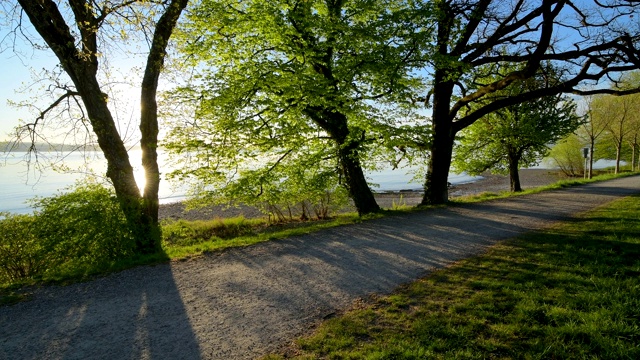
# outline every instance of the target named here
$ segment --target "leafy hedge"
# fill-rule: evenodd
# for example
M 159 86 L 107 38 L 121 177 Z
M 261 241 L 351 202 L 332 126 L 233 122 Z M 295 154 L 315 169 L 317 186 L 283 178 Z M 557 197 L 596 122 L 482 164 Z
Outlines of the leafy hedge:
M 36 211 L 30 215 L 20 215 L 3 213 L 0 220 L 0 283 L 12 283 L 25 279 L 50 278 L 61 273 L 99 266 L 133 255 L 135 242 L 116 198 L 112 191 L 100 185 L 84 184 L 76 187 L 73 191 L 46 198 L 33 199 L 32 204 Z

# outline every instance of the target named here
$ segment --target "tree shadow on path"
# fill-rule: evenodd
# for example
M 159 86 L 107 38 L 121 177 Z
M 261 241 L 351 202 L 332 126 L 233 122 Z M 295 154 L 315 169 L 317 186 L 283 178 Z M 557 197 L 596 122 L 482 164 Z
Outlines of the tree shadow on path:
M 47 288 L 33 300 L 11 306 L 0 308 L 0 359 L 197 359 L 201 358 L 198 342 L 191 326 L 170 266 L 165 264 L 159 266 L 138 268 L 116 274 L 90 282 L 62 287 L 54 286 Z

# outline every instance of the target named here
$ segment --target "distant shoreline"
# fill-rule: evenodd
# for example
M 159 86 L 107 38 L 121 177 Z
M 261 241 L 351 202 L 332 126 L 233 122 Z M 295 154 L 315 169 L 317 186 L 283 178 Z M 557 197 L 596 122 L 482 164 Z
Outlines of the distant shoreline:
M 35 143 L 35 151 L 46 152 L 51 152 L 53 151 L 58 152 L 60 151 L 65 152 L 69 152 L 78 150 L 82 146 L 74 145 L 70 145 L 51 143 Z M 31 150 L 32 144 L 27 142 L 22 142 L 0 141 L 0 152 L 5 153 L 22 152 L 26 152 Z M 90 151 L 99 151 L 99 148 L 96 146 L 94 150 Z

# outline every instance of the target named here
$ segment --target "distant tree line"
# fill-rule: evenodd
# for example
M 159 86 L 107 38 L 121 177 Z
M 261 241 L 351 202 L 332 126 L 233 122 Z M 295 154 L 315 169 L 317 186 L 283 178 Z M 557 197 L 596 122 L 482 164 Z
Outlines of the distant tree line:
M 22 142 L 4 141 L 0 141 L 0 152 L 19 152 L 38 151 L 42 152 L 51 151 L 59 151 L 68 152 L 78 150 L 78 146 L 76 145 L 55 143 L 40 143 Z
M 561 141 L 551 152 L 551 156 L 557 166 L 568 175 L 583 175 L 585 164 L 582 149 L 587 149 L 587 158 L 588 177 L 591 178 L 593 174 L 593 162 L 602 159 L 615 161 L 614 173 L 621 172 L 621 162 L 625 161 L 632 172 L 640 168 L 639 144 L 640 136 L 640 94 L 634 94 L 623 96 L 614 96 L 607 94 L 599 94 L 585 98 L 585 118 L 583 124 L 566 138 Z M 616 86 L 620 89 L 630 89 L 640 85 L 640 72 L 636 71 L 626 74 Z

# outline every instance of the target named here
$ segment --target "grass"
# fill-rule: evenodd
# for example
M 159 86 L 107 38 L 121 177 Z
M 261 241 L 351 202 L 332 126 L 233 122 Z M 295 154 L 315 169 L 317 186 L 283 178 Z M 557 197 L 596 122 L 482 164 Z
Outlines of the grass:
M 168 257 L 172 259 L 178 259 L 200 255 L 206 252 L 219 251 L 232 247 L 247 246 L 266 241 L 282 239 L 293 236 L 306 234 L 329 228 L 357 223 L 367 219 L 378 218 L 382 214 L 377 214 L 361 217 L 354 213 L 346 213 L 327 220 L 323 220 L 292 222 L 281 224 L 270 224 L 264 219 L 246 219 L 242 218 L 216 219 L 208 221 L 177 221 L 163 225 L 163 248 Z
M 552 184 L 524 190 L 523 192 L 514 193 L 507 191 L 497 193 L 489 192 L 485 192 L 473 195 L 457 197 L 450 200 L 450 203 L 454 204 L 459 203 L 471 203 L 497 199 L 501 199 L 510 197 L 534 194 L 546 191 L 561 189 L 569 187 L 614 179 L 629 176 L 638 175 L 634 172 L 625 172 L 620 174 L 606 173 L 594 176 L 592 179 L 574 179 L 562 180 Z
M 375 300 L 366 307 L 348 312 L 324 323 L 311 336 L 297 340 L 297 346 L 288 353 L 300 359 L 483 359 L 640 359 L 640 196 L 622 199 L 574 220 L 545 231 L 533 233 L 494 246 L 485 254 L 459 262 L 445 269 L 439 270 L 420 280 L 402 287 L 392 294 Z M 281 359 L 283 355 L 270 355 L 267 359 Z
M 241 217 L 228 219 L 215 219 L 207 221 L 187 221 L 181 220 L 163 223 L 163 252 L 156 254 L 138 256 L 105 264 L 80 266 L 69 268 L 57 273 L 34 279 L 24 279 L 18 282 L 0 284 L 0 305 L 9 304 L 23 300 L 27 297 L 31 287 L 46 284 L 64 284 L 90 280 L 96 277 L 142 265 L 151 265 L 173 260 L 195 257 L 207 252 L 220 251 L 228 248 L 253 245 L 262 242 L 280 239 L 298 235 L 302 235 L 334 227 L 352 224 L 376 218 L 424 210 L 424 208 L 412 208 L 407 206 L 404 200 L 401 196 L 396 204 L 394 200 L 393 209 L 362 217 L 354 213 L 340 214 L 328 220 L 291 222 L 284 224 L 270 224 L 264 219 L 245 219 Z M 451 203 L 474 202 L 528 194 L 598 181 L 607 180 L 630 174 L 615 175 L 609 174 L 595 177 L 590 180 L 578 180 L 562 181 L 553 185 L 529 190 L 515 194 L 507 192 L 498 194 L 486 193 L 470 197 L 455 198 Z

